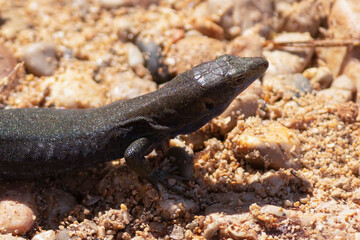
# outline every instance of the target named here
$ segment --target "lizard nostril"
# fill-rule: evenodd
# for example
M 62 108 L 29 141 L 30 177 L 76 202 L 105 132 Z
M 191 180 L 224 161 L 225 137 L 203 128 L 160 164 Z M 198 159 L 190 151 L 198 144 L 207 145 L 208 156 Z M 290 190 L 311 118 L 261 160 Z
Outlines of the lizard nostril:
M 263 64 L 264 68 L 268 68 L 269 64 L 267 61 Z

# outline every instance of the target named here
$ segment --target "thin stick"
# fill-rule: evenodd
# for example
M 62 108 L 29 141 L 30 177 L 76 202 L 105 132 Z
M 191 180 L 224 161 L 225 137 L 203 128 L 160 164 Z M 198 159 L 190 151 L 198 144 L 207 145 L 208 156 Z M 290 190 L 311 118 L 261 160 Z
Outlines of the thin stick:
M 278 41 L 270 40 L 266 41 L 263 45 L 263 47 L 274 49 L 279 49 L 289 47 L 298 47 L 300 48 L 309 47 L 313 48 L 318 47 L 331 47 L 352 46 L 359 46 L 360 44 L 360 39 L 327 39 L 325 40 L 320 40 L 298 41 Z

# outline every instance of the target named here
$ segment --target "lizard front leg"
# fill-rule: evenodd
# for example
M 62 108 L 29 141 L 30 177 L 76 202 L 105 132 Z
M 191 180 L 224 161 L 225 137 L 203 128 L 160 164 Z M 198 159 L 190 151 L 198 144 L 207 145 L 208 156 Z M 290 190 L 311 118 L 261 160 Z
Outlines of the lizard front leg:
M 148 138 L 140 138 L 135 141 L 129 145 L 124 154 L 125 161 L 131 170 L 132 170 L 140 176 L 144 178 L 154 186 L 161 195 L 161 191 L 160 184 L 162 184 L 174 191 L 178 191 L 173 186 L 169 185 L 166 179 L 175 177 L 167 172 L 165 172 L 158 169 L 152 169 L 148 161 L 145 157 L 147 155 L 154 149 L 156 145 L 155 141 Z M 178 176 L 174 178 L 179 178 Z
M 152 171 L 153 171 L 148 161 L 145 157 L 147 155 L 154 149 L 156 145 L 154 141 L 148 138 L 139 138 L 130 144 L 125 151 L 124 156 L 126 162 L 130 169 L 137 173 L 140 177 L 147 178 L 151 175 Z

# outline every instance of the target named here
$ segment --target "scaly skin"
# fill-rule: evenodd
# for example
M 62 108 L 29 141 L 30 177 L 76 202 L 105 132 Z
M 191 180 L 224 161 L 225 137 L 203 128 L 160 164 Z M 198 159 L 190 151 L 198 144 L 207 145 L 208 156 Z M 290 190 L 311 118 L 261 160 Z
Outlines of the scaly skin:
M 25 178 L 32 178 L 62 172 L 71 169 L 87 167 L 94 164 L 124 157 L 128 166 L 140 176 L 145 178 L 154 184 L 158 179 L 161 171 L 151 169 L 145 157 L 151 152 L 158 143 L 167 138 L 172 138 L 179 134 L 189 133 L 198 129 L 225 110 L 234 98 L 265 72 L 269 64 L 264 58 L 240 58 L 228 55 L 223 55 L 215 60 L 201 64 L 188 71 L 178 75 L 172 80 L 156 91 L 132 99 L 118 101 L 102 107 L 89 109 L 59 109 L 31 108 L 0 110 L 0 177 L 16 179 Z

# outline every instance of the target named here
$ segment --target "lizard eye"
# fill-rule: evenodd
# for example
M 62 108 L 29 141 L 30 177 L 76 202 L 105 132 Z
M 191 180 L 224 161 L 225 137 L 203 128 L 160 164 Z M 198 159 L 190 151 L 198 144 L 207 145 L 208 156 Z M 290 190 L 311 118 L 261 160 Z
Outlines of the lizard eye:
M 238 77 L 237 75 L 234 81 L 237 85 L 242 84 L 245 80 L 245 76 L 243 75 L 239 75 Z

